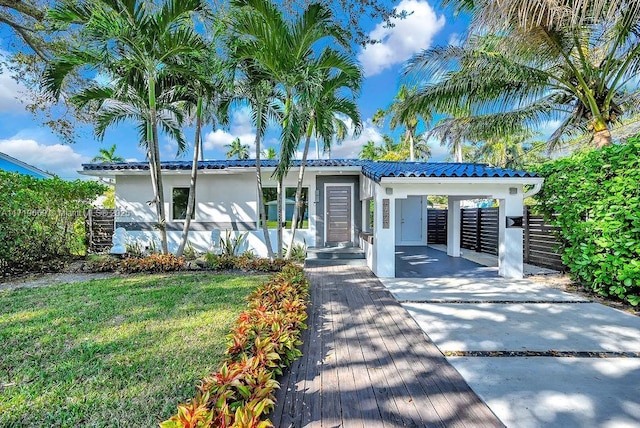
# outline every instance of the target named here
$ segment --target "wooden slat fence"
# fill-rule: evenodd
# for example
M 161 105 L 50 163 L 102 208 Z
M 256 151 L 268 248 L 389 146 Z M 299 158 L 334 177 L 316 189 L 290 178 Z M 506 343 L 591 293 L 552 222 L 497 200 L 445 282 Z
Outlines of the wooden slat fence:
M 477 208 L 472 209 L 461 209 L 461 247 L 479 252 L 490 253 L 488 254 L 498 255 L 498 208 Z
M 535 265 L 561 271 L 566 271 L 566 267 L 562 262 L 561 253 L 558 248 L 560 244 L 556 234 L 558 228 L 550 225 L 545 221 L 544 216 L 532 214 L 530 209 L 526 206 L 524 214 L 524 238 L 523 242 L 524 248 L 524 262 Z
M 443 210 L 429 209 L 427 212 L 427 238 L 429 244 L 447 244 L 447 210 Z
M 112 238 L 115 227 L 115 209 L 93 209 L 87 211 L 85 226 L 87 237 L 88 253 L 96 253 L 106 251 L 112 246 Z
M 523 241 L 524 249 L 524 261 L 534 265 L 562 271 L 566 270 L 561 259 L 561 255 L 558 250 L 559 242 L 555 234 L 556 228 L 546 223 L 543 216 L 532 214 L 527 206 L 524 213 Z M 470 209 L 461 209 L 461 248 L 491 254 L 498 255 L 498 208 L 474 208 Z M 427 235 L 429 244 L 446 244 L 447 228 L 447 210 L 437 210 L 433 209 L 428 211 L 428 228 Z

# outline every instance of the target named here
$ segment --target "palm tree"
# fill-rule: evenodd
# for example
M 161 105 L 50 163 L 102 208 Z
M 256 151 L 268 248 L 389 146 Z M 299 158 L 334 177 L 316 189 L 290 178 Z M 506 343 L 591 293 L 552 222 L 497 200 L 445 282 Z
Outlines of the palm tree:
M 501 136 L 492 136 L 483 141 L 473 145 L 469 157 L 475 162 L 487 163 L 491 166 L 504 168 L 519 169 L 524 167 L 531 160 L 538 156 L 540 152 L 540 144 L 530 143 L 534 135 L 529 130 L 524 130 L 518 133 Z
M 415 145 L 417 133 L 417 127 L 421 116 L 413 108 L 411 103 L 407 102 L 416 92 L 416 87 L 409 89 L 404 83 L 399 89 L 398 92 L 390 106 L 386 110 L 379 109 L 375 114 L 373 118 L 373 122 L 381 127 L 384 123 L 386 118 L 389 117 L 389 125 L 391 130 L 395 130 L 399 125 L 405 128 L 405 137 L 409 150 L 409 160 L 414 161 L 416 157 L 415 152 Z M 428 110 L 422 110 L 422 117 L 428 120 L 432 120 Z
M 440 144 L 448 148 L 454 162 L 463 162 L 463 154 L 465 145 L 465 141 L 475 139 L 476 135 L 473 128 L 469 124 L 469 117 L 459 117 L 457 118 L 445 118 L 438 122 L 427 134 L 427 138 L 434 137 L 440 140 Z
M 235 138 L 230 144 L 224 145 L 228 149 L 225 156 L 229 159 L 235 157 L 240 160 L 245 160 L 249 158 L 249 145 L 245 144 L 242 144 L 239 138 Z
M 237 51 L 233 51 L 231 57 L 237 62 L 236 67 L 242 75 L 236 85 L 235 98 L 247 103 L 251 110 L 252 122 L 256 129 L 256 135 L 254 140 L 256 161 L 256 181 L 258 192 L 258 199 L 260 222 L 263 231 L 268 257 L 272 260 L 274 256 L 267 221 L 267 214 L 264 204 L 264 193 L 262 179 L 261 157 L 264 153 L 265 159 L 275 159 L 278 155 L 273 147 L 265 151 L 261 150 L 262 140 L 270 122 L 279 122 L 281 111 L 280 94 L 276 85 L 260 67 L 252 61 L 245 58 Z
M 292 221 L 290 242 L 288 248 L 293 248 L 299 215 L 302 210 L 302 186 L 311 137 L 314 133 L 329 146 L 336 133 L 336 118 L 341 116 L 350 119 L 356 133 L 360 132 L 362 125 L 358 108 L 353 99 L 344 95 L 347 91 L 353 93 L 359 89 L 363 78 L 362 73 L 359 67 L 346 59 L 340 64 L 336 64 L 333 70 L 326 68 L 316 67 L 316 62 L 311 62 L 309 69 L 310 73 L 309 78 L 305 80 L 308 84 L 301 87 L 300 96 L 300 103 L 308 113 L 306 128 L 306 134 L 296 190 L 295 205 Z M 330 51 L 326 51 L 322 54 L 331 55 Z M 287 257 L 291 256 L 292 251 L 288 251 Z M 340 120 L 344 127 L 344 120 Z M 318 62 L 322 62 L 322 58 Z
M 109 149 L 101 148 L 99 150 L 99 154 L 93 158 L 92 158 L 91 162 L 108 163 L 120 162 L 124 162 L 125 159 L 115 154 L 116 144 L 113 144 Z
M 421 161 L 427 161 L 431 156 L 431 148 L 428 144 L 428 133 L 425 132 L 414 135 L 413 140 L 414 152 L 415 158 Z M 408 144 L 405 140 L 405 144 L 405 145 L 409 145 Z M 407 138 L 405 135 L 405 139 Z
M 379 158 L 379 152 L 380 152 L 379 148 L 374 141 L 370 140 L 362 147 L 359 156 L 360 159 L 375 160 Z
M 229 74 L 224 72 L 225 63 L 215 56 L 215 49 L 210 49 L 211 55 L 196 63 L 190 64 L 188 76 L 183 76 L 181 86 L 179 90 L 183 92 L 187 107 L 191 112 L 195 122 L 195 128 L 189 192 L 186 211 L 181 239 L 176 253 L 178 257 L 182 256 L 188 240 L 191 220 L 195 209 L 197 176 L 198 170 L 198 159 L 202 157 L 202 128 L 205 122 L 216 124 L 216 119 L 226 122 L 227 118 L 227 105 L 223 100 L 227 97 L 228 87 L 230 83 Z
M 273 160 L 277 159 L 277 152 L 273 146 L 261 151 L 262 157 L 266 160 Z
M 325 69 L 329 70 L 340 69 L 342 65 L 350 62 L 349 58 L 329 47 L 330 45 L 341 46 L 348 50 L 349 44 L 346 34 L 333 20 L 332 12 L 325 6 L 320 4 L 311 4 L 290 24 L 280 10 L 272 3 L 266 0 L 235 0 L 233 4 L 236 13 L 231 24 L 236 35 L 237 53 L 244 60 L 250 62 L 280 88 L 283 94 L 283 113 L 280 120 L 281 132 L 280 161 L 274 174 L 277 180 L 278 207 L 282 207 L 282 195 L 283 181 L 291 166 L 301 138 L 306 131 L 310 116 L 296 105 L 300 90 L 308 84 L 307 79 L 315 76 L 315 71 Z M 282 256 L 282 220 L 278 218 L 278 256 Z M 279 218 L 282 210 L 278 209 Z
M 435 110 L 455 116 L 461 106 L 469 110 L 468 124 L 476 133 L 497 135 L 515 132 L 523 127 L 533 130 L 542 123 L 559 119 L 561 124 L 548 141 L 551 150 L 564 138 L 589 132 L 596 147 L 612 144 L 610 128 L 623 117 L 637 112 L 640 104 L 640 90 L 628 84 L 640 69 L 640 34 L 634 30 L 640 23 L 640 8 L 636 5 L 626 9 L 615 10 L 608 7 L 616 2 L 581 1 L 587 9 L 575 11 L 575 19 L 545 18 L 529 7 L 534 3 L 528 0 L 512 0 L 504 3 L 510 6 L 529 4 L 510 12 L 505 22 L 500 14 L 502 31 L 492 34 L 485 31 L 471 35 L 464 46 L 429 49 L 415 56 L 409 63 L 408 72 L 423 79 L 423 86 L 410 101 L 419 112 Z M 486 1 L 474 5 L 473 15 L 488 22 L 491 6 Z M 582 18 L 594 12 L 588 23 Z M 539 10 L 548 10 L 544 5 Z
M 132 94 L 136 95 L 138 111 L 144 120 L 137 128 L 145 131 L 146 136 L 143 142 L 147 148 L 159 230 L 161 235 L 163 253 L 168 252 L 164 195 L 160 160 L 158 126 L 164 125 L 158 116 L 158 99 L 161 89 L 171 94 L 171 76 L 178 70 L 184 74 L 183 64 L 190 64 L 207 47 L 202 38 L 194 29 L 194 15 L 203 13 L 207 8 L 203 0 L 168 0 L 154 7 L 140 0 L 85 0 L 74 2 L 61 2 L 50 11 L 51 18 L 60 23 L 68 25 L 81 25 L 80 45 L 55 59 L 47 68 L 44 78 L 44 86 L 58 99 L 64 79 L 73 71 L 83 67 L 91 67 L 107 74 L 118 89 L 110 94 L 132 99 Z M 89 98 L 96 88 L 88 88 L 81 96 L 85 99 Z M 103 93 L 99 98 L 106 99 Z M 177 135 L 174 128 L 172 135 Z

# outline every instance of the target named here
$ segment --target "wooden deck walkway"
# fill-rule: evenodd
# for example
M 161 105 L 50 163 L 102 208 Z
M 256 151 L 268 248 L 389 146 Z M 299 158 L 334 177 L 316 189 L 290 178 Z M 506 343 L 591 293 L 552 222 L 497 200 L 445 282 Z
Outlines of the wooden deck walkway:
M 303 355 L 282 378 L 276 407 L 270 418 L 276 427 L 431 427 L 500 427 L 504 426 L 470 388 L 461 376 L 449 363 L 408 314 L 367 268 L 359 266 L 323 266 L 305 268 L 311 282 L 311 305 L 309 309 L 308 329 L 304 336 Z

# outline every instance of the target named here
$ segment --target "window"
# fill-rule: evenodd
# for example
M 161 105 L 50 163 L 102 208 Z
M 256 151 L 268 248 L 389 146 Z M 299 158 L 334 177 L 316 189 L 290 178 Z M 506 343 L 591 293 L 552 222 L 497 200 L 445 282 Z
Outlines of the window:
M 298 221 L 297 228 L 301 229 L 308 228 L 308 187 L 301 187 L 301 205 L 298 214 Z M 295 202 L 296 188 L 285 188 L 286 208 L 286 217 L 287 227 L 291 227 L 291 222 L 293 218 L 293 214 L 295 207 Z
M 277 216 L 278 212 L 277 201 L 277 188 L 265 187 L 263 190 L 263 202 L 267 216 L 267 223 L 269 229 L 277 229 Z M 286 207 L 285 214 L 286 227 L 290 229 L 295 207 L 295 199 L 296 187 L 291 188 L 285 188 L 285 199 L 284 203 Z M 302 187 L 302 203 L 298 215 L 298 228 L 308 228 L 308 187 Z
M 182 220 L 186 219 L 187 206 L 188 202 L 189 192 L 189 188 L 172 188 L 172 220 Z M 195 219 L 195 208 L 192 213 L 191 219 Z

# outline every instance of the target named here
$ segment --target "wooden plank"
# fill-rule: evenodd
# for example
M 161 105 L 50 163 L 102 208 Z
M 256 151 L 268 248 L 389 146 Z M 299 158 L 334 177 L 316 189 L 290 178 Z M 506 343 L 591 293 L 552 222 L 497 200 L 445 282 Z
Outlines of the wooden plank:
M 338 326 L 334 324 L 334 311 L 332 301 L 333 299 L 332 294 L 336 293 L 334 281 L 334 277 L 328 274 L 322 275 L 319 269 L 311 270 L 316 273 L 313 277 L 314 282 L 320 284 L 321 289 L 320 296 L 322 297 L 321 304 L 323 308 L 323 313 L 322 320 L 319 325 L 322 330 L 322 355 L 323 357 L 321 371 L 321 425 L 331 427 L 340 426 L 342 423 L 342 415 L 341 410 L 342 406 L 340 394 L 340 381 L 338 371 L 338 361 L 336 357 L 336 347 L 335 332 Z

